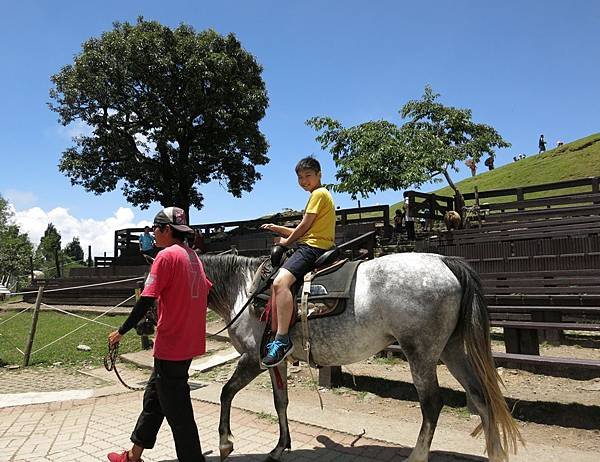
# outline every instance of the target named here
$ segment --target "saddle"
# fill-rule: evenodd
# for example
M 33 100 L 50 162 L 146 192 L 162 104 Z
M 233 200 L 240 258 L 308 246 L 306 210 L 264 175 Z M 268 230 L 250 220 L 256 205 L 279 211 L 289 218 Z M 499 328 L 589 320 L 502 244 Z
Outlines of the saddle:
M 340 253 L 336 246 L 322 255 L 315 263 L 315 268 L 311 273 L 310 291 L 308 295 L 308 319 L 338 315 L 344 312 L 346 305 L 346 301 L 350 296 L 350 291 L 358 266 L 363 261 L 350 261 L 346 259 L 339 259 Z M 251 288 L 251 294 L 260 287 L 265 287 L 262 291 L 256 295 L 253 305 L 253 311 L 258 318 L 266 321 L 269 313 L 269 303 L 271 299 L 271 286 L 278 269 L 291 253 L 281 246 L 274 246 L 271 254 L 271 258 L 263 262 L 256 273 Z M 295 296 L 297 310 L 293 314 L 291 326 L 299 317 L 299 313 L 304 281 L 297 281 L 292 289 Z

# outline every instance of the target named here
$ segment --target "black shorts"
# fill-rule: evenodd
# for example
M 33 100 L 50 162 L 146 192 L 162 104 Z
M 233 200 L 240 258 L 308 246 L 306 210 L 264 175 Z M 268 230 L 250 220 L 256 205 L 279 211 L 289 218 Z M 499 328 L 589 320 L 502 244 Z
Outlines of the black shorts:
M 293 254 L 286 260 L 282 266 L 284 268 L 294 275 L 297 281 L 302 281 L 305 274 L 314 269 L 314 264 L 317 259 L 326 252 L 326 250 L 310 246 L 306 244 L 299 244 Z

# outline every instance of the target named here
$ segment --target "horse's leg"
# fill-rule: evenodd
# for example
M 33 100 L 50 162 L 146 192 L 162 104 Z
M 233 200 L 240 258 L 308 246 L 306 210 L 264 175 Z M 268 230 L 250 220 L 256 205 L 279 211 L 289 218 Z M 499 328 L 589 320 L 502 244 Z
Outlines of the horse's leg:
M 493 462 L 503 460 L 503 452 L 501 442 L 500 435 L 496 427 L 490 425 L 489 412 L 488 406 L 486 405 L 482 388 L 470 362 L 469 362 L 464 350 L 464 345 L 462 337 L 458 336 L 453 336 L 446 346 L 441 356 L 442 360 L 453 376 L 457 379 L 464 389 L 470 401 L 481 418 L 484 434 L 492 449 L 488 455 L 490 461 Z M 473 435 L 479 432 L 477 428 Z
M 413 348 L 403 348 L 406 356 L 409 363 L 414 384 L 418 394 L 422 416 L 422 423 L 417 442 L 406 462 L 427 462 L 431 444 L 441 409 L 443 405 L 438 383 L 436 368 L 437 361 L 431 359 L 425 354 L 418 352 Z
M 233 450 L 233 439 L 230 427 L 230 415 L 232 401 L 235 395 L 262 372 L 257 358 L 252 356 L 248 353 L 244 353 L 239 359 L 235 370 L 232 376 L 222 388 L 220 400 L 221 404 L 219 429 L 220 441 L 219 447 L 221 461 L 225 460 Z
M 275 368 L 269 369 L 272 385 L 274 398 L 274 402 L 278 418 L 280 433 L 279 441 L 266 460 L 268 462 L 280 461 L 285 449 L 291 449 L 291 438 L 288 425 L 287 412 L 288 401 L 287 372 L 287 361 L 284 361 Z M 279 374 L 279 379 L 276 374 L 276 369 Z

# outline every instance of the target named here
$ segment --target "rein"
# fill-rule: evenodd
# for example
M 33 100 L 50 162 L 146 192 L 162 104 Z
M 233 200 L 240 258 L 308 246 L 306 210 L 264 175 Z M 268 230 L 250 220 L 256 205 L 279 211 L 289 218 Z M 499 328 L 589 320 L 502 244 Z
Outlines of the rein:
M 218 335 L 231 327 L 235 323 L 250 304 L 254 298 L 266 288 L 271 277 L 278 271 L 279 267 L 272 270 L 271 272 L 266 278 L 264 284 L 259 284 L 255 290 L 250 295 L 240 310 L 222 329 L 215 333 L 206 336 L 206 338 L 210 338 L 218 336 Z M 145 387 L 132 387 L 125 383 L 118 371 L 116 366 L 116 362 L 118 355 L 118 343 L 113 346 L 112 347 L 109 342 L 108 348 L 108 352 L 103 360 L 105 369 L 110 372 L 110 371 L 114 370 L 119 381 L 128 389 L 135 391 L 144 390 Z M 256 270 L 261 272 L 261 267 L 267 262 L 266 261 Z
M 209 338 L 217 336 L 221 333 L 228 329 L 238 320 L 241 315 L 250 304 L 254 298 L 264 290 L 267 286 L 272 276 L 278 271 L 279 267 L 272 270 L 268 275 L 265 280 L 264 284 L 259 284 L 256 289 L 252 292 L 240 310 L 222 329 L 217 332 L 206 336 Z M 261 267 L 259 267 L 256 272 L 261 271 Z M 262 266 L 267 262 L 266 261 L 260 265 Z
M 127 388 L 131 390 L 136 391 L 144 390 L 145 387 L 132 387 L 125 383 L 118 371 L 116 365 L 116 360 L 118 356 L 118 349 L 119 345 L 118 343 L 113 346 L 109 345 L 109 350 L 107 354 L 104 358 L 104 365 L 106 370 L 109 371 L 114 370 L 117 377 L 122 384 Z

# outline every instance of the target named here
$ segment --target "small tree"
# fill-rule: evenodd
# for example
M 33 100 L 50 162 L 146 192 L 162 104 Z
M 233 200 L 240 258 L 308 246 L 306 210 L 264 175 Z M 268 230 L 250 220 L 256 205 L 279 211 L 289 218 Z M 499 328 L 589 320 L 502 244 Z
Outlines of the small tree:
M 44 233 L 36 250 L 36 263 L 40 265 L 46 276 L 51 277 L 55 276 L 60 278 L 61 274 L 59 257 L 61 253 L 61 235 L 53 224 L 49 223 Z
M 346 129 L 336 120 L 326 117 L 313 117 L 306 122 L 320 134 L 316 137 L 323 149 L 330 150 L 338 170 L 335 176 L 339 183 L 333 187 L 335 191 L 350 193 L 354 199 L 359 194 L 364 197 L 378 190 L 397 190 L 420 186 L 429 181 L 441 181 L 438 176 L 443 176 L 461 201 L 462 195 L 450 177 L 449 170 L 458 171 L 457 164 L 470 158 L 477 163 L 484 154 L 494 157 L 496 148 L 511 146 L 490 126 L 472 122 L 471 110 L 445 106 L 435 100 L 439 97 L 426 85 L 422 99 L 407 102 L 399 113 L 406 122 L 400 126 L 382 120 L 368 122 Z
M 138 18 L 137 24 L 115 23 L 113 30 L 86 41 L 73 63 L 52 76 L 51 109 L 58 113 L 60 122 L 65 125 L 78 121 L 89 127 L 89 133 L 74 138 L 75 145 L 63 153 L 59 168 L 71 181 L 98 195 L 121 187 L 127 202 L 145 209 L 155 200 L 164 206 L 178 205 L 188 213 L 190 205 L 201 209 L 203 200 L 199 187 L 213 180 L 224 182 L 228 191 L 237 198 L 249 191 L 261 176 L 254 166 L 268 163 L 266 139 L 257 127 L 265 112 L 268 102 L 265 86 L 261 76 L 262 68 L 232 33 L 224 37 L 211 29 L 197 34 L 192 27 L 184 25 L 171 29 L 156 22 Z
M 74 261 L 83 263 L 84 259 L 84 252 L 82 248 L 78 237 L 73 237 L 72 241 L 67 244 L 64 249 L 64 254 Z

